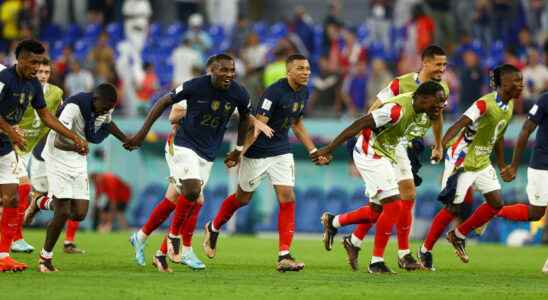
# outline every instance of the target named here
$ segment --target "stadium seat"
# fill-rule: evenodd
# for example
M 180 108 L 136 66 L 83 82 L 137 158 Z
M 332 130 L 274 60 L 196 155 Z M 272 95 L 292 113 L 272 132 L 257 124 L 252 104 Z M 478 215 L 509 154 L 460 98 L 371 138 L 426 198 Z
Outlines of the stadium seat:
M 110 38 L 110 41 L 114 43 L 111 47 L 124 38 L 124 33 L 123 26 L 121 23 L 117 22 L 112 22 L 114 23 L 110 23 L 106 26 L 105 30 L 108 34 Z
M 153 183 L 146 186 L 142 191 L 136 198 L 136 203 L 129 212 L 132 217 L 127 220 L 134 220 L 134 223 L 128 225 L 134 227 L 141 227 L 146 221 L 151 212 L 158 202 L 162 200 L 162 196 L 165 191 L 165 185 L 157 183 Z
M 319 218 L 325 206 L 325 193 L 323 188 L 317 187 L 309 187 L 303 194 L 302 200 L 297 202 L 296 211 L 296 229 L 301 232 L 318 232 L 322 229 L 319 222 Z

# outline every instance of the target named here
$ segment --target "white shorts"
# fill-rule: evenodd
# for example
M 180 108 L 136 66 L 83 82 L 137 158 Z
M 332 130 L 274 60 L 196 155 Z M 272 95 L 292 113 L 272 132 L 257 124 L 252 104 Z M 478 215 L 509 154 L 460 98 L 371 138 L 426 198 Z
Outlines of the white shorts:
M 264 177 L 268 176 L 272 184 L 276 186 L 289 186 L 293 187 L 295 184 L 295 167 L 293 155 L 292 153 L 285 154 L 271 157 L 261 158 L 251 158 L 243 157 L 240 163 L 238 174 L 239 185 L 245 192 L 253 192 L 259 185 Z
M 490 165 L 483 169 L 478 171 L 465 171 L 460 174 L 457 185 L 455 197 L 453 204 L 462 204 L 468 190 L 471 186 L 482 194 L 485 194 L 496 190 L 500 190 L 501 188 L 496 172 L 492 165 Z M 448 178 L 453 174 L 454 168 L 454 164 L 446 159 L 442 180 L 442 189 L 445 188 Z
M 47 178 L 46 163 L 32 156 L 31 160 L 30 173 L 30 179 L 33 189 L 38 192 L 44 193 L 48 192 L 49 188 Z
M 28 172 L 30 161 L 30 159 L 32 155 L 31 153 L 26 153 L 18 156 L 19 163 L 18 164 L 18 169 L 17 171 L 18 175 L 16 175 L 20 178 L 24 177 L 28 177 Z
M 67 199 L 88 200 L 90 199 L 87 169 L 77 170 L 69 170 L 58 163 L 46 160 L 46 171 L 49 190 L 49 197 L 54 196 L 59 199 Z
M 548 206 L 548 170 L 544 170 L 534 169 L 529 167 L 527 171 L 528 182 L 527 185 L 527 193 L 530 204 L 536 206 Z
M 365 193 L 369 198 L 372 203 L 381 204 L 380 200 L 393 196 L 399 195 L 398 181 L 396 173 L 396 165 L 388 159 L 384 157 L 381 157 L 377 159 L 373 158 L 368 158 L 358 152 L 354 151 L 353 154 L 354 162 L 365 184 L 366 189 Z
M 405 180 L 414 180 L 411 163 L 408 157 L 406 146 L 402 142 L 396 146 L 395 150 L 396 168 L 395 167 L 396 177 L 398 182 Z
M 202 158 L 191 149 L 184 147 L 173 145 L 173 153 L 170 153 L 168 145 L 166 142 L 166 151 L 165 156 L 170 172 L 170 181 L 175 184 L 178 193 L 181 193 L 180 185 L 179 182 L 189 179 L 197 179 L 202 181 L 202 191 L 207 183 L 213 163 Z
M 5 155 L 0 156 L 0 184 L 19 184 L 20 162 L 16 155 L 15 151 L 11 151 L 11 152 Z

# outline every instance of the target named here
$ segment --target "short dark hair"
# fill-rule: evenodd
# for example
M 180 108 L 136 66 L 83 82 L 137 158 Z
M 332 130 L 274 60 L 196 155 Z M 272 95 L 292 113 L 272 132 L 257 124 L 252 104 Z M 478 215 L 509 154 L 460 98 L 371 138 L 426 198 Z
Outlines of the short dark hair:
M 209 56 L 206 62 L 206 68 L 210 67 L 216 60 L 216 56 L 214 55 L 210 56 Z
M 423 50 L 421 57 L 422 60 L 425 60 L 427 58 L 433 58 L 436 56 L 446 56 L 446 52 L 440 47 L 436 45 L 431 45 L 429 46 Z
M 212 61 L 213 59 L 212 63 L 214 63 L 223 60 L 228 60 L 232 61 L 235 59 L 232 56 L 226 53 L 221 53 L 214 56 L 213 55 Z
M 520 72 L 518 68 L 510 64 L 504 64 L 497 66 L 491 73 L 491 77 L 492 83 L 495 89 L 501 85 L 501 79 L 504 74 Z
M 416 91 L 414 92 L 413 96 L 419 96 L 417 95 L 427 96 L 425 95 L 431 96 L 435 95 L 440 91 L 444 92 L 445 95 L 445 91 L 442 85 L 435 81 L 431 80 L 430 80 L 420 84 Z
M 29 52 L 36 54 L 43 54 L 46 52 L 45 48 L 39 41 L 32 39 L 28 39 L 22 41 L 17 44 L 15 51 L 16 58 L 19 58 L 22 53 Z
M 42 65 L 46 65 L 51 66 L 51 60 L 47 57 L 43 57 L 43 58 L 40 63 Z
M 116 89 L 112 84 L 108 83 L 101 83 L 95 88 L 94 92 L 97 97 L 104 101 L 108 101 L 110 103 L 116 103 L 117 101 L 117 94 Z
M 298 54 L 292 54 L 287 57 L 285 62 L 286 64 L 287 65 L 291 63 L 296 60 L 307 60 L 307 59 L 304 55 L 300 54 L 296 53 Z

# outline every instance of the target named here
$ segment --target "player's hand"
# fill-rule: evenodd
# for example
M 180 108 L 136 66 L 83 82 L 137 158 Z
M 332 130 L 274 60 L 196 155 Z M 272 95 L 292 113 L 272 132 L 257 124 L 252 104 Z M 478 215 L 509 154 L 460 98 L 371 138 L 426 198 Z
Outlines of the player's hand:
M 315 151 L 314 151 L 309 155 L 312 161 L 317 165 L 325 165 L 329 164 L 332 159 L 331 151 L 328 147 L 324 147 L 320 149 Z
M 145 137 L 141 134 L 139 133 L 137 134 L 131 138 L 128 139 L 128 142 L 124 143 L 123 146 L 126 150 L 130 151 L 140 147 L 144 138 Z
M 438 162 L 443 158 L 443 147 L 440 145 L 436 146 L 435 145 L 432 149 L 431 157 L 431 161 Z
M 510 165 L 503 168 L 500 173 L 502 178 L 505 182 L 509 182 L 514 180 L 516 176 L 517 171 L 516 168 L 511 165 Z
M 231 168 L 237 165 L 240 161 L 241 156 L 242 152 L 235 149 L 227 154 L 224 161 L 225 165 L 229 168 Z
M 26 141 L 23 134 L 23 130 L 17 126 L 13 126 L 13 130 L 8 136 L 8 137 L 15 146 L 21 150 L 25 151 L 26 145 Z
M 73 141 L 75 146 L 75 151 L 78 153 L 82 155 L 87 155 L 89 150 L 87 141 L 86 141 L 81 138 L 77 136 Z
M 274 132 L 275 131 L 271 128 L 265 123 L 259 121 L 255 121 L 257 122 L 254 122 L 254 135 L 255 139 L 261 133 L 262 133 L 269 138 L 270 138 L 273 136 Z

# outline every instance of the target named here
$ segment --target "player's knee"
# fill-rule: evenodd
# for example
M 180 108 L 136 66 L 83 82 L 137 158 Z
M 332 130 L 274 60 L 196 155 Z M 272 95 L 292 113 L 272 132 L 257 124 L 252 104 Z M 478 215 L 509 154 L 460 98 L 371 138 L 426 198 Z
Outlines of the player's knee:
M 68 207 L 61 206 L 57 206 L 54 211 L 54 218 L 66 220 L 70 218 L 71 216 L 70 212 L 68 208 Z
M 458 204 L 448 203 L 450 204 L 446 204 L 445 208 L 451 213 L 456 216 L 460 216 L 463 211 L 463 209 L 462 204 Z
M 199 189 L 188 189 L 185 193 L 184 195 L 187 200 L 192 202 L 196 202 L 200 196 L 201 190 Z
M 0 197 L 0 203 L 2 203 L 2 206 L 5 207 L 17 207 L 17 199 L 15 193 L 14 195 L 6 194 L 2 194 Z
M 383 209 L 382 205 L 381 205 L 374 203 L 370 202 L 370 204 L 369 204 L 373 211 L 377 213 L 378 214 L 382 213 Z
M 73 221 L 80 222 L 84 220 L 86 216 L 86 213 L 76 212 L 78 213 L 75 213 L 71 214 L 70 219 Z
M 539 221 L 545 215 L 546 211 L 546 207 L 539 207 L 535 206 L 530 210 L 530 214 L 529 221 Z
M 404 184 L 400 184 L 400 191 L 401 199 L 410 200 L 415 200 L 416 198 L 416 189 L 413 183 L 411 182 Z

